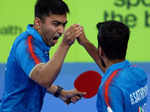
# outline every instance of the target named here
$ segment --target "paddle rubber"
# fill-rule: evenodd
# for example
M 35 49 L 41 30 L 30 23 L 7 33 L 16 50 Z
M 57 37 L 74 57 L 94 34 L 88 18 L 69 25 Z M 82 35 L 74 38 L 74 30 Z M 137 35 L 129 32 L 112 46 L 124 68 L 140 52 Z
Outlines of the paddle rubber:
M 101 82 L 101 78 L 102 78 L 100 74 L 98 72 L 94 71 L 88 71 L 84 72 L 78 76 L 74 82 L 74 86 L 77 90 L 82 92 L 86 92 L 87 94 L 82 97 L 86 98 L 90 98 L 94 96 L 95 96 L 98 91 L 99 86 Z
M 102 78 L 100 74 L 98 72 L 94 71 L 87 71 L 85 72 L 84 72 L 78 76 L 74 82 L 74 86 L 78 91 L 82 92 L 86 92 L 86 95 L 82 96 L 85 98 L 90 98 L 96 95 L 98 91 L 99 86 L 101 82 L 101 78 Z M 67 99 L 66 102 L 65 100 L 66 104 L 70 104 L 71 102 L 71 98 Z M 81 97 L 80 95 L 77 96 Z

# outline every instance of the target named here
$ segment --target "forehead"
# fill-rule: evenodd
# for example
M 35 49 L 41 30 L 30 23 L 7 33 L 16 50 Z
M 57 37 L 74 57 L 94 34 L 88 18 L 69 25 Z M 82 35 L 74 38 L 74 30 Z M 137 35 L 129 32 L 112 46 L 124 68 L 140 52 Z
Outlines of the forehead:
M 57 21 L 65 23 L 67 20 L 67 15 L 66 14 L 60 15 L 50 14 L 52 15 L 50 15 L 46 17 L 45 18 L 46 21 Z

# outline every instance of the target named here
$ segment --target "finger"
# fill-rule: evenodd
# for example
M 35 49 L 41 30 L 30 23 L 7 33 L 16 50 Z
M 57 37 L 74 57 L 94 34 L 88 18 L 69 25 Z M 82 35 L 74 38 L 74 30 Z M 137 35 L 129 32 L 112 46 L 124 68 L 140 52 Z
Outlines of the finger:
M 79 100 L 83 97 L 78 95 L 76 96 L 74 96 L 73 99 L 78 101 Z
M 69 44 L 73 44 L 78 35 L 80 35 L 81 34 L 79 31 L 80 34 L 78 34 L 78 32 L 77 32 L 75 33 L 71 33 L 67 35 L 69 37 L 66 38 L 66 42 L 67 40 Z
M 79 27 L 78 29 L 74 31 L 70 37 L 73 41 L 74 40 L 77 38 L 83 33 Z
M 70 26 L 67 30 L 69 32 L 74 32 L 75 29 L 81 26 L 78 24 L 74 24 Z
M 79 37 L 80 37 L 80 36 L 82 33 L 83 32 L 79 30 L 75 32 L 73 36 L 74 40 L 75 39 Z
M 82 96 L 81 95 L 76 95 L 76 96 L 71 97 L 65 100 L 65 102 L 66 104 L 69 104 L 74 102 L 77 102 L 75 101 L 76 99 L 77 101 L 81 99 Z M 75 97 L 75 99 L 73 97 Z M 72 99 L 73 98 L 73 99 Z
M 64 34 L 65 35 L 72 40 L 73 40 L 78 36 L 81 34 L 82 30 L 81 26 L 77 24 L 75 24 L 71 26 Z
M 77 96 L 75 96 L 71 98 L 71 102 L 74 103 L 75 103 L 81 99 L 81 97 Z
M 72 27 L 71 32 L 74 33 L 78 31 L 82 31 L 80 30 L 82 29 L 80 25 L 76 25 Z
M 64 36 L 63 40 L 70 45 L 74 43 L 74 37 L 73 39 L 74 33 L 73 35 L 70 31 L 66 31 L 64 34 Z
M 66 38 L 70 39 L 74 37 L 76 31 L 80 30 L 78 29 L 74 30 L 67 30 L 64 34 Z
M 76 103 L 77 101 L 78 100 L 74 97 L 72 97 L 71 100 L 72 103 Z
M 75 87 L 74 91 L 76 92 L 74 93 L 82 96 L 88 94 L 85 92 L 78 91 Z
M 70 30 L 73 32 L 78 31 L 76 30 L 81 30 L 82 29 L 80 25 L 76 26 L 75 26 Z
M 88 93 L 84 92 L 79 92 L 78 94 L 82 95 L 86 95 Z
M 70 93 L 69 92 L 70 95 L 69 96 L 65 101 L 66 104 L 74 103 L 81 99 L 84 94 L 85 96 L 86 92 L 82 92 L 78 91 L 75 87 L 74 89 L 69 91 Z

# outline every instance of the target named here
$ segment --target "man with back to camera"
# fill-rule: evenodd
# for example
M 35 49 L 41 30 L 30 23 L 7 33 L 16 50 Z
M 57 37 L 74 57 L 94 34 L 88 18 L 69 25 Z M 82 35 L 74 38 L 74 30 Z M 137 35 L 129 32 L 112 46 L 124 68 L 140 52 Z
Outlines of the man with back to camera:
M 148 95 L 147 74 L 140 68 L 135 65 L 133 65 L 127 60 L 126 59 L 126 54 L 127 48 L 130 32 L 128 27 L 124 24 L 120 22 L 114 21 L 105 21 L 107 22 L 102 22 L 97 24 L 98 32 L 98 49 L 91 43 L 89 42 L 84 33 L 84 32 L 79 36 L 78 41 L 86 50 L 89 54 L 95 61 L 104 73 L 104 75 L 101 82 L 97 96 L 97 111 L 100 112 L 142 112 L 145 110 L 143 109 L 146 104 L 147 97 Z
M 76 37 L 79 37 L 81 33 L 81 29 L 80 25 L 76 24 L 73 25 L 65 31 L 63 39 L 50 61 L 49 58 L 49 52 L 50 48 L 56 44 L 59 37 L 63 34 L 65 26 L 67 22 L 67 14 L 69 11 L 68 6 L 61 0 L 37 0 L 35 7 L 35 14 L 34 25 L 28 25 L 26 31 L 20 34 L 15 40 L 10 52 L 7 63 L 6 67 L 5 82 L 5 88 L 4 93 L 1 104 L 0 112 L 40 112 L 42 107 L 43 101 L 46 91 L 50 93 L 59 98 L 65 102 L 70 97 L 73 104 L 81 98 L 77 95 L 81 95 L 86 94 L 80 92 L 75 89 L 68 91 L 64 90 L 62 87 L 53 85 L 53 83 L 57 77 L 64 61 L 64 59 L 70 47 L 73 43 Z

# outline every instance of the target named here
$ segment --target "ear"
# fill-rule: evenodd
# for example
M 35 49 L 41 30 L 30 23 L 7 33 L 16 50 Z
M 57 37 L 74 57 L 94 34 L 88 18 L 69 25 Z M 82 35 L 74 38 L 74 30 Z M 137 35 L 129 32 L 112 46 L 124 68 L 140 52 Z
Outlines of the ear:
M 103 72 L 105 72 L 105 66 L 106 68 L 105 59 L 104 61 L 105 57 L 104 52 L 101 47 L 100 45 L 98 48 L 98 52 L 99 58 L 101 62 L 101 64 L 103 67 Z
M 101 47 L 100 45 L 98 48 L 99 57 L 100 56 L 104 56 L 104 52 L 102 48 Z
M 40 27 L 40 22 L 41 22 L 40 18 L 36 17 L 34 20 L 34 24 L 37 29 L 41 28 Z

